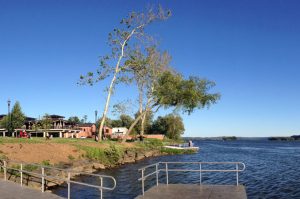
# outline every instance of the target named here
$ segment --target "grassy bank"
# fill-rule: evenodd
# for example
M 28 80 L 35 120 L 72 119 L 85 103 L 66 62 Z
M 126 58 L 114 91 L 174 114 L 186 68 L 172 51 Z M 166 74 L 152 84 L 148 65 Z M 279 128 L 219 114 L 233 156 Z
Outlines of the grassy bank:
M 86 160 L 100 163 L 106 166 L 113 166 L 124 162 L 135 161 L 135 158 L 140 159 L 151 156 L 151 152 L 156 153 L 154 155 L 191 153 L 191 151 L 184 151 L 172 149 L 166 149 L 162 147 L 171 143 L 174 141 L 168 140 L 161 141 L 154 139 L 145 139 L 144 142 L 131 142 L 123 143 L 116 141 L 105 141 L 98 143 L 91 139 L 72 139 L 54 138 L 50 140 L 46 140 L 45 138 L 34 138 L 30 139 L 16 138 L 11 138 L 8 137 L 4 138 L 0 138 L 0 158 L 7 158 L 11 160 L 20 161 L 30 163 L 36 163 L 46 165 L 54 165 L 71 164 L 77 161 Z

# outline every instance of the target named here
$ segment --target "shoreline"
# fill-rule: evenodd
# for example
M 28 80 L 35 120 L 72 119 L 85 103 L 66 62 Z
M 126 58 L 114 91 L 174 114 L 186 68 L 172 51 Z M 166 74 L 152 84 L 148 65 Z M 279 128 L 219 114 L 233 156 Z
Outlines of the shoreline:
M 111 169 L 125 164 L 134 163 L 147 158 L 175 154 L 184 154 L 191 153 L 191 151 L 181 151 L 177 150 L 163 149 L 164 144 L 162 141 L 154 140 L 148 140 L 142 143 L 122 143 L 110 141 L 108 142 L 98 143 L 88 140 L 67 140 L 55 139 L 50 141 L 46 141 L 42 139 L 35 139 L 31 140 L 11 138 L 4 139 L 0 139 L 0 159 L 7 158 L 8 160 L 26 163 L 32 163 L 74 171 L 80 174 L 74 174 L 70 177 L 75 177 L 83 173 L 93 173 L 107 169 Z M 24 173 L 23 182 L 25 185 L 39 190 L 42 186 L 39 177 L 35 177 Z M 46 190 L 52 191 L 64 183 L 57 180 L 47 180 L 45 184 Z M 46 173 L 48 175 L 61 177 L 65 179 L 67 176 L 67 172 L 53 170 L 53 171 Z M 19 184 L 20 180 L 20 176 L 18 176 L 17 172 L 11 171 L 11 175 L 8 175 L 8 179 Z M 26 171 L 39 173 L 42 171 L 37 168 L 29 165 L 24 167 Z M 17 164 L 11 164 L 11 167 L 19 168 Z M 60 148 L 65 153 L 59 153 Z M 46 154 L 43 149 L 47 149 Z M 17 156 L 17 160 L 13 159 Z

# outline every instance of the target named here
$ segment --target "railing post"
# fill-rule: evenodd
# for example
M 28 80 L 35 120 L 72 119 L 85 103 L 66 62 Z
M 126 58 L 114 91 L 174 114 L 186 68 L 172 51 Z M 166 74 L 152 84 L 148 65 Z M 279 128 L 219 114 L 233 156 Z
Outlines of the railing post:
M 42 186 L 41 189 L 43 193 L 44 191 L 45 184 L 44 171 L 44 167 L 40 168 L 42 169 Z
M 156 186 L 158 186 L 158 176 L 159 178 L 158 173 L 158 162 L 156 165 Z
M 4 168 L 3 166 L 4 172 L 4 179 L 6 182 L 7 178 L 7 163 L 4 159 L 3 161 L 3 164 Z
M 68 172 L 68 177 L 67 181 L 68 187 L 68 199 L 70 199 L 70 180 L 71 176 L 70 178 L 70 172 Z
M 142 193 L 144 196 L 144 169 L 142 169 Z
M 100 187 L 101 185 L 100 192 L 100 198 L 102 199 L 103 197 L 103 188 L 102 190 L 103 184 L 103 179 L 104 178 L 100 177 Z
M 238 167 L 238 163 L 236 163 L 236 183 L 237 187 L 239 184 L 239 180 Z
M 202 165 L 203 164 L 199 163 L 199 178 L 200 186 L 202 183 Z
M 21 162 L 20 167 L 20 183 L 22 187 L 23 185 L 23 165 Z
M 166 183 L 168 186 L 168 165 L 169 164 L 165 163 L 166 171 Z

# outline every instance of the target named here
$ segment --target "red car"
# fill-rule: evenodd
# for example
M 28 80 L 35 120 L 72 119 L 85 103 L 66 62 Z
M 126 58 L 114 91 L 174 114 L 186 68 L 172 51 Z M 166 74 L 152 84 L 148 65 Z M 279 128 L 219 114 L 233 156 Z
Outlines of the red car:
M 21 131 L 19 135 L 20 138 L 28 138 L 28 135 L 26 131 L 24 130 L 25 131 Z

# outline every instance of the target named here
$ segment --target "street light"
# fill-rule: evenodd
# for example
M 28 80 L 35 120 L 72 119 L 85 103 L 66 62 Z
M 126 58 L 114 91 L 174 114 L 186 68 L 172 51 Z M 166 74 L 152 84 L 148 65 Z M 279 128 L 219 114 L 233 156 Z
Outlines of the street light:
M 97 113 L 98 113 L 96 109 L 95 112 L 95 125 L 97 121 Z
M 8 106 L 8 113 L 7 117 L 8 115 L 7 122 L 8 123 L 7 126 L 8 133 L 10 136 L 10 132 L 11 128 L 10 130 L 11 124 L 11 119 L 10 110 L 10 106 L 11 102 L 9 98 L 7 102 Z
M 95 137 L 95 141 L 97 141 L 97 136 L 96 138 L 97 130 L 97 113 L 98 113 L 96 109 L 95 111 L 95 133 L 94 131 Z

